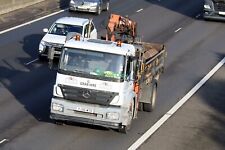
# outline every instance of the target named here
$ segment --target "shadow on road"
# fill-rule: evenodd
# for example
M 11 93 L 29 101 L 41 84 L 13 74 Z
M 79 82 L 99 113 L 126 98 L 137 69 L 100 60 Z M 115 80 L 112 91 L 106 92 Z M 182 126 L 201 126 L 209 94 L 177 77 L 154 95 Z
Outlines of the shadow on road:
M 52 94 L 53 85 L 55 81 L 56 71 L 54 70 L 49 70 L 47 62 L 40 62 L 37 58 L 38 50 L 38 46 L 41 39 L 43 35 L 39 34 L 35 34 L 24 37 L 23 41 L 18 42 L 23 45 L 23 50 L 29 57 L 23 57 L 15 56 L 9 59 L 5 58 L 1 59 L 0 72 L 0 81 L 3 86 L 12 94 L 19 103 L 23 105 L 26 110 L 38 120 L 48 122 L 50 121 L 49 116 L 49 112 L 50 102 Z M 25 64 L 33 60 L 37 60 L 35 62 L 29 64 Z

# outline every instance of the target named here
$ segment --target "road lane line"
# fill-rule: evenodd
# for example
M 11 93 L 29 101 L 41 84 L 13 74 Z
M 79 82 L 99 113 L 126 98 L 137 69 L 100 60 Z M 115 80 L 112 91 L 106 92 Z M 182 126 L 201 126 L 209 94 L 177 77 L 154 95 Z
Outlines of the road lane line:
M 26 66 L 36 61 L 38 61 L 38 58 L 35 59 L 27 63 L 25 63 Z
M 64 12 L 68 10 L 69 9 L 63 9 L 65 10 L 61 10 L 50 14 L 39 18 L 25 23 L 19 25 L 5 30 L 1 31 L 0 30 L 0 34 L 4 34 L 5 33 L 16 29 L 22 27 L 33 23 L 44 19 L 58 14 Z
M 140 9 L 135 12 L 139 12 L 143 11 L 143 8 Z
M 171 108 L 165 115 L 161 118 L 151 127 L 136 141 L 127 149 L 129 150 L 135 150 L 139 147 L 154 133 L 172 116 L 178 109 L 194 95 L 209 79 L 225 64 L 225 56 L 210 72 L 195 85 L 186 95 Z
M 10 141 L 8 139 L 4 139 L 0 141 L 0 144 L 2 144 L 7 141 Z
M 175 33 L 179 32 L 182 28 L 178 28 L 178 29 L 174 31 Z

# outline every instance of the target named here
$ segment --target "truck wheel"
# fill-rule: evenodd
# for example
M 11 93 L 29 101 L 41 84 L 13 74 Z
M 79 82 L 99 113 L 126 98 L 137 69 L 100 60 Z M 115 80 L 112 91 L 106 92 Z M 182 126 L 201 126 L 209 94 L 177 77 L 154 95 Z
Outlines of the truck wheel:
M 152 89 L 151 100 L 150 98 L 150 103 L 143 103 L 143 110 L 147 112 L 152 112 L 155 107 L 156 100 L 157 90 L 157 86 L 158 85 L 154 84 Z

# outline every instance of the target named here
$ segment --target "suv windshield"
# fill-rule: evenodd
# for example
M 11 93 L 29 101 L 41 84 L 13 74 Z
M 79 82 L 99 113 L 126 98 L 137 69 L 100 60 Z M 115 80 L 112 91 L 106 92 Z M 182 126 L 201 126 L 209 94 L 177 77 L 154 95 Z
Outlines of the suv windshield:
M 61 35 L 65 36 L 68 34 L 66 33 L 72 32 L 76 32 L 82 35 L 83 28 L 82 26 L 68 25 L 64 24 L 60 24 L 56 23 L 57 24 L 54 24 L 51 28 L 49 32 L 49 34 Z
M 62 71 L 79 74 L 91 76 L 95 78 L 103 78 L 107 80 L 117 81 L 123 79 L 124 69 L 125 56 L 121 55 L 113 54 L 109 53 L 99 52 L 89 50 L 77 49 L 73 49 L 65 48 L 61 56 L 61 58 L 59 68 Z

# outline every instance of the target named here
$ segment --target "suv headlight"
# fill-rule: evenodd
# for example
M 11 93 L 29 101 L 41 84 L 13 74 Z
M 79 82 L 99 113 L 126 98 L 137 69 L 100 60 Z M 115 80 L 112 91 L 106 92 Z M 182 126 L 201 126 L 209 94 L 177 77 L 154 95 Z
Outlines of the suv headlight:
M 39 45 L 39 53 L 41 53 L 45 50 L 47 43 L 46 42 L 42 40 Z
M 42 46 L 46 46 L 47 45 L 46 42 L 42 40 L 40 43 Z
M 106 114 L 106 118 L 112 120 L 119 120 L 119 113 L 115 112 L 109 112 L 107 113 Z
M 59 86 L 55 86 L 55 93 L 56 95 L 54 96 L 63 97 L 63 95 L 60 87 Z
M 64 111 L 64 106 L 62 104 L 52 103 L 52 110 L 62 112 Z

